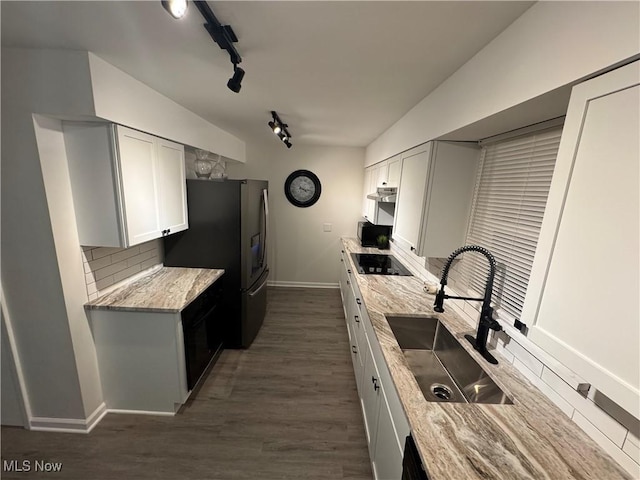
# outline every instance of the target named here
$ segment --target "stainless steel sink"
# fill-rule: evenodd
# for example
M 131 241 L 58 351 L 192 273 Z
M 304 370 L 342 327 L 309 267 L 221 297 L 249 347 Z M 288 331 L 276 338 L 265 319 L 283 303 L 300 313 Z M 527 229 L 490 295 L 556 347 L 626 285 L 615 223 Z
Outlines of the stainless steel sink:
M 512 402 L 439 320 L 434 317 L 406 316 L 385 316 L 427 401 L 496 404 L 512 404 Z

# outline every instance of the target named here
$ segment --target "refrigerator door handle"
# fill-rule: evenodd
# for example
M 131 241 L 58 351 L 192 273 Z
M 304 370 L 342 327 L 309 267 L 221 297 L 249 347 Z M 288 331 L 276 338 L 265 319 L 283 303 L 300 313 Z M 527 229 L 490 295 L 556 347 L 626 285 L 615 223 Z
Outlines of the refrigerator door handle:
M 265 265 L 265 259 L 267 252 L 267 232 L 269 215 L 268 198 L 268 194 L 267 189 L 262 189 L 263 199 L 263 207 L 264 223 L 263 225 L 264 229 L 264 233 L 262 245 L 262 249 L 260 263 L 261 267 Z
M 257 289 L 253 291 L 248 294 L 249 297 L 253 297 L 259 293 L 267 284 L 267 280 L 268 276 L 265 276 L 265 280 L 264 281 Z

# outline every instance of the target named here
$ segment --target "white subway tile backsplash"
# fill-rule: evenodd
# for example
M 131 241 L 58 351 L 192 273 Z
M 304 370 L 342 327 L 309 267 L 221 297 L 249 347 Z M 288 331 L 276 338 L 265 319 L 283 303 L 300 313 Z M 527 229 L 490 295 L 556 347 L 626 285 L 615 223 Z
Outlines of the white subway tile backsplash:
M 571 418 L 573 414 L 574 410 L 571 404 L 564 399 L 552 389 L 543 382 L 541 378 L 536 376 L 527 366 L 516 358 L 515 357 L 513 364 L 519 371 L 551 400 L 567 417 Z
M 141 263 L 140 266 L 142 270 L 149 268 L 155 265 L 157 265 L 161 263 L 159 256 L 155 256 Z
M 141 268 L 140 269 L 140 264 L 136 264 L 130 267 L 129 267 L 124 270 L 118 272 L 113 275 L 114 281 L 116 283 L 121 281 L 139 272 Z
M 98 291 L 102 290 L 114 284 L 115 282 L 113 275 L 112 275 L 95 282 Z
M 162 244 L 158 241 L 150 241 L 152 242 L 147 242 L 140 245 L 139 246 L 139 250 L 140 252 L 144 252 L 153 249 L 160 249 Z
M 542 378 L 545 383 L 569 402 L 601 432 L 621 449 L 627 434 L 627 429 L 598 407 L 590 400 L 581 396 L 581 395 L 548 368 L 544 368 Z
M 625 443 L 629 443 L 636 446 L 640 448 L 640 439 L 635 435 L 631 432 L 630 431 L 625 441 Z
M 87 284 L 87 294 L 90 295 L 94 293 L 97 293 L 97 289 L 96 284 L 97 283 L 93 282 L 89 284 Z
M 533 372 L 537 377 L 541 376 L 543 368 L 543 364 L 535 357 L 514 340 L 512 338 L 505 346 L 506 350 L 510 352 Z
M 119 272 L 127 268 L 127 264 L 126 260 L 124 260 L 119 262 L 111 264 L 107 266 L 94 271 L 96 281 L 100 280 L 115 273 Z
M 497 352 L 501 354 L 509 363 L 513 363 L 515 358 L 513 354 L 506 349 L 505 345 L 505 341 L 508 341 L 508 336 L 502 332 L 495 332 L 493 335 L 492 344 Z
M 623 445 L 623 451 L 632 458 L 635 462 L 640 464 L 640 447 L 638 444 L 638 438 L 629 432 L 625 441 Z
M 82 246 L 81 251 L 83 258 L 85 274 L 85 282 L 87 286 L 87 294 L 91 300 L 101 295 L 101 291 L 113 286 L 113 285 L 154 266 L 162 263 L 162 242 L 159 238 L 143 244 L 128 248 L 100 247 Z
M 141 263 L 149 259 L 157 256 L 157 250 L 153 249 L 154 250 L 149 250 L 142 253 L 139 253 L 136 255 L 127 259 L 127 264 L 130 266 Z
M 101 258 L 94 260 L 88 262 L 85 266 L 89 268 L 89 270 L 94 272 L 100 269 L 108 266 L 113 263 L 112 256 L 106 256 Z
M 635 479 L 640 479 L 640 465 L 634 461 L 631 457 L 612 442 L 583 416 L 576 410 L 572 418 L 575 423 L 583 430 L 622 467 Z
M 95 260 L 111 254 L 116 253 L 124 249 L 121 248 L 111 247 L 98 247 L 91 250 L 92 258 Z
M 112 254 L 111 257 L 113 263 L 119 262 L 125 260 L 138 254 L 139 254 L 140 250 L 138 246 L 134 246 Z

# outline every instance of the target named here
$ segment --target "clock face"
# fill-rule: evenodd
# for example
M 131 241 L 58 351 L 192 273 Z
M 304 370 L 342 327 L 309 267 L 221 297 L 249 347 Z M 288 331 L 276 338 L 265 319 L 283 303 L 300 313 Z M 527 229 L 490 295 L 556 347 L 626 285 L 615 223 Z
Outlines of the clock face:
M 321 185 L 317 176 L 311 172 L 306 170 L 298 170 L 289 175 L 285 183 L 285 194 L 288 200 L 294 205 L 300 207 L 307 207 L 316 203 L 320 196 L 321 190 Z

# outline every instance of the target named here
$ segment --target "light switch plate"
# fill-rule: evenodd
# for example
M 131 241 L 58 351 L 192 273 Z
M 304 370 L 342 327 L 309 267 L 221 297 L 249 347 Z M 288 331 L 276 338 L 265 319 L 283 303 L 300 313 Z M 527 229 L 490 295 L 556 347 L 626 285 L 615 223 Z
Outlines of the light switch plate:
M 330 223 L 324 223 L 323 226 L 323 231 L 326 232 L 331 232 L 332 230 L 332 224 Z

